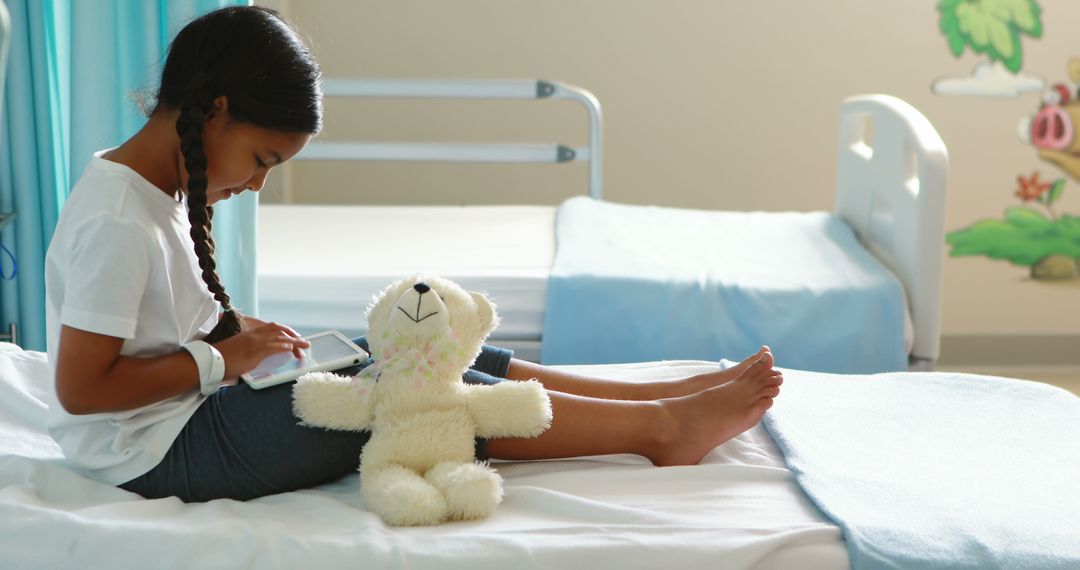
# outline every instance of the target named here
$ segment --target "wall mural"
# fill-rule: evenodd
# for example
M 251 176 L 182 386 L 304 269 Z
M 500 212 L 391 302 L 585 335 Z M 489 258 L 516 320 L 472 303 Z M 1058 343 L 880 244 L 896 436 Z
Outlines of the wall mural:
M 938 78 L 932 85 L 932 92 L 941 95 L 960 95 L 990 97 L 1018 97 L 1021 93 L 1041 90 L 1044 84 L 1041 79 L 1025 76 L 1020 72 L 1023 59 L 1021 37 L 1041 38 L 1042 34 L 1041 9 L 1035 0 L 940 0 L 937 7 L 940 16 L 939 29 L 946 39 L 953 57 L 960 58 L 966 47 L 990 60 L 978 63 L 970 77 Z
M 1019 133 L 1021 139 L 1035 148 L 1037 157 L 1054 169 L 1049 175 L 1040 170 L 1019 173 L 1011 192 L 1020 204 L 1006 208 L 1003 218 L 980 220 L 969 226 L 946 234 L 946 241 L 951 247 L 950 256 L 984 256 L 1029 268 L 1029 275 L 1036 280 L 1080 279 L 1080 217 L 1060 212 L 1055 205 L 1064 194 L 1069 178 L 1080 182 L 1080 139 L 1076 132 L 1080 125 L 1080 58 L 1074 58 L 1067 63 L 1068 82 L 1055 83 L 1044 91 L 1036 114 L 1020 120 Z M 1020 74 L 1022 64 L 1021 35 L 1038 38 L 1042 35 L 1041 9 L 1035 0 L 940 0 L 938 7 L 941 30 L 953 55 L 959 57 L 967 47 L 991 61 L 978 64 L 972 77 L 938 79 L 931 88 L 936 94 L 992 97 L 1017 97 L 1024 92 L 1043 89 L 1044 81 Z

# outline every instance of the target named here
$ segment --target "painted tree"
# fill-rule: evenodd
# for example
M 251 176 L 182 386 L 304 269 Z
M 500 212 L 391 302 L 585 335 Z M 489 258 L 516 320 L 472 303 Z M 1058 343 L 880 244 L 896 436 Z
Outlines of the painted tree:
M 978 54 L 986 54 L 991 61 L 1000 61 L 1010 72 L 1017 73 L 1022 63 L 1021 34 L 1038 39 L 1042 34 L 1041 9 L 1035 0 L 940 0 L 937 7 L 940 14 L 940 30 L 946 37 L 950 51 L 959 59 L 966 46 Z

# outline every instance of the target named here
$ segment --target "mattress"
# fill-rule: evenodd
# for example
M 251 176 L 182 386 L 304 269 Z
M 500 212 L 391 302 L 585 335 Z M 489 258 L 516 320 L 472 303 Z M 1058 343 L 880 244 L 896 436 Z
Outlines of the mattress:
M 467 289 L 485 291 L 496 305 L 502 321 L 489 342 L 516 350 L 520 358 L 538 361 L 549 273 L 555 254 L 554 223 L 557 206 L 365 206 L 261 205 L 258 209 L 259 238 L 257 251 L 259 318 L 288 324 L 304 335 L 334 328 L 352 337 L 366 334 L 365 310 L 373 295 L 397 279 L 412 273 L 429 272 L 454 280 Z M 913 329 L 905 298 L 905 351 L 910 354 Z
M 850 567 L 840 528 L 825 519 L 800 490 L 769 434 L 759 425 L 715 449 L 697 466 L 654 468 L 638 456 L 620 455 L 534 462 L 498 462 L 493 465 L 504 478 L 506 499 L 489 519 L 423 528 L 393 529 L 362 508 L 355 473 L 325 486 L 243 502 L 222 500 L 186 505 L 175 499 L 146 500 L 131 493 L 83 478 L 61 466 L 58 449 L 44 431 L 43 390 L 49 372 L 44 353 L 24 351 L 0 342 L 0 542 L 0 566 L 24 568 L 97 567 L 122 568 L 346 567 L 360 564 L 366 568 L 572 568 L 595 567 L 644 568 L 732 568 L 835 570 Z M 679 361 L 625 365 L 563 367 L 577 373 L 635 381 L 670 379 L 716 369 L 717 363 Z

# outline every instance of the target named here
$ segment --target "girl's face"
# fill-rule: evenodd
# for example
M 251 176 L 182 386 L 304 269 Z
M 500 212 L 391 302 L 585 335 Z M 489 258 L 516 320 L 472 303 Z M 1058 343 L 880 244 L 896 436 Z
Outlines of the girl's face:
M 204 150 L 207 160 L 207 206 L 249 189 L 255 191 L 260 191 L 271 168 L 288 160 L 300 151 L 311 138 L 311 134 L 281 132 L 233 120 L 227 110 L 227 99 L 220 96 L 215 102 L 215 108 L 206 120 L 204 131 Z M 181 167 L 184 189 L 187 184 L 187 170 Z

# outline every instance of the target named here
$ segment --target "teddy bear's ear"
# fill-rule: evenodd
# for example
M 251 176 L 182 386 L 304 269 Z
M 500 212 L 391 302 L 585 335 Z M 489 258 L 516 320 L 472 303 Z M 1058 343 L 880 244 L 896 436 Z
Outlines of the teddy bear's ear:
M 480 336 L 485 338 L 498 324 L 498 318 L 496 315 L 494 305 L 482 293 L 471 291 L 469 293 L 476 305 L 477 309 L 477 329 Z
M 389 285 L 380 292 L 374 295 L 371 302 L 367 307 L 366 316 L 370 325 L 374 323 L 380 323 L 384 322 L 402 293 L 414 283 L 418 280 L 418 276 L 414 275 L 402 279 Z
M 380 322 L 384 319 L 384 314 L 389 311 L 390 306 L 389 302 L 390 292 L 393 288 L 389 287 L 373 295 L 373 296 L 367 308 L 365 315 L 369 322 Z

